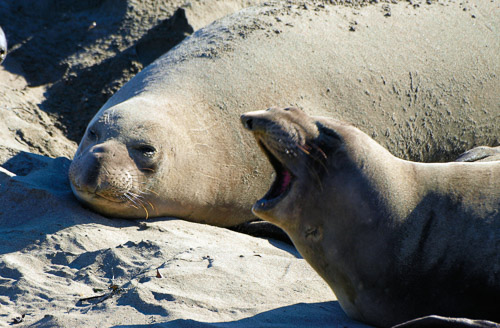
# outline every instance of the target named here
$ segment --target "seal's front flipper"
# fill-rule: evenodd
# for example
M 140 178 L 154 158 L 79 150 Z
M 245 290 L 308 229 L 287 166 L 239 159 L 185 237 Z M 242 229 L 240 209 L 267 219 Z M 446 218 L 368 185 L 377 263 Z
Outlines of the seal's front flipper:
M 495 161 L 500 160 L 500 146 L 494 147 L 483 146 L 479 146 L 465 152 L 458 157 L 455 161 L 458 162 L 475 162 L 479 161 L 483 162 L 490 161 Z
M 483 320 L 474 320 L 463 318 L 454 318 L 433 315 L 411 320 L 394 326 L 391 328 L 500 328 L 500 324 L 494 322 Z

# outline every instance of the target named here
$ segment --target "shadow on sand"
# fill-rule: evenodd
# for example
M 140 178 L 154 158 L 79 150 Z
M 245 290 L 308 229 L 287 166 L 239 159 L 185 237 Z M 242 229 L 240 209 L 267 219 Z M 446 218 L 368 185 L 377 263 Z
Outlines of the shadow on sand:
M 300 303 L 275 309 L 257 314 L 251 317 L 229 322 L 203 322 L 187 319 L 179 319 L 167 322 L 148 325 L 126 325 L 114 326 L 114 328 L 144 328 L 148 327 L 169 328 L 242 328 L 268 327 L 277 328 L 302 327 L 314 328 L 331 327 L 356 328 L 366 328 L 371 327 L 350 319 L 343 311 L 337 301 L 313 303 Z

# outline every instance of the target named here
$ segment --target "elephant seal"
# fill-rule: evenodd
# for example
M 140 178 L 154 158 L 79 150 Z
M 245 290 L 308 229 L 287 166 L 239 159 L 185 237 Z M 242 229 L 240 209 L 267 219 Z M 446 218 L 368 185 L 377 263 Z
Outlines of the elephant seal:
M 272 168 L 258 150 L 253 147 L 253 139 L 239 125 L 239 116 L 244 112 L 273 105 L 315 108 L 316 115 L 332 115 L 356 122 L 396 155 L 409 159 L 424 161 L 448 160 L 477 145 L 493 146 L 498 143 L 500 122 L 490 113 L 498 110 L 500 70 L 496 59 L 500 49 L 495 31 L 500 29 L 500 21 L 492 3 L 478 0 L 475 20 L 458 3 L 432 4 L 418 10 L 404 2 L 391 4 L 391 17 L 384 17 L 385 4 L 373 4 L 358 8 L 320 3 L 315 4 L 292 1 L 247 9 L 222 19 L 198 31 L 147 67 L 113 95 L 90 122 L 74 157 L 69 177 L 75 194 L 88 207 L 109 216 L 135 218 L 170 216 L 222 226 L 230 226 L 254 219 L 249 208 L 272 180 Z M 357 21 L 355 33 L 348 28 Z
M 2 63 L 5 58 L 7 54 L 7 49 L 8 49 L 6 37 L 1 27 L 0 28 L 0 64 Z
M 367 135 L 351 125 L 333 119 L 309 116 L 298 108 L 272 109 L 247 113 L 241 117 L 244 126 L 252 132 L 259 145 L 276 171 L 276 179 L 265 196 L 256 202 L 252 209 L 257 216 L 282 228 L 290 237 L 300 253 L 331 287 L 345 312 L 352 318 L 372 325 L 387 327 L 423 316 L 432 315 L 500 321 L 498 306 L 500 302 L 500 161 L 480 163 L 417 163 L 397 158 Z
M 472 149 L 460 155 L 456 160 L 458 162 L 475 162 L 479 161 L 483 162 L 488 161 L 496 161 L 500 160 L 500 146 L 494 147 L 483 146 L 479 146 Z

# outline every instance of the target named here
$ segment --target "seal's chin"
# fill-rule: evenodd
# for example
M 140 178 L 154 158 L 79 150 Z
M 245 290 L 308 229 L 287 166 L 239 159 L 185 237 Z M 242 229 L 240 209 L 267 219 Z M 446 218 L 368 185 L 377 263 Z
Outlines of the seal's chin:
M 97 199 L 98 198 L 104 199 L 110 202 L 117 203 L 125 203 L 127 200 L 123 198 L 119 198 L 103 193 L 96 192 L 94 195 Z
M 276 175 L 275 179 L 270 188 L 268 192 L 259 200 L 255 203 L 252 209 L 255 212 L 264 211 L 268 210 L 272 208 L 284 198 L 289 192 L 295 180 L 295 178 L 291 171 L 270 152 L 261 141 L 259 141 L 259 145 L 269 160 L 275 171 Z
M 70 184 L 74 195 L 82 202 L 90 205 L 98 203 L 124 203 L 127 201 L 121 198 L 111 197 L 107 195 L 97 192 L 91 192 L 75 187 L 72 183 Z

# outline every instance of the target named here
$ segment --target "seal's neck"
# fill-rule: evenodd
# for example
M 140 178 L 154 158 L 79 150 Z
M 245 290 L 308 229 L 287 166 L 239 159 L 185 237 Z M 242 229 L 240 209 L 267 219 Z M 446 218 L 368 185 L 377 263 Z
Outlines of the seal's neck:
M 357 176 L 355 183 L 359 184 L 354 188 L 358 188 L 358 193 L 365 193 L 364 198 L 376 200 L 379 207 L 385 208 L 392 217 L 381 217 L 385 224 L 394 224 L 393 220 L 408 215 L 411 210 L 406 204 L 409 199 L 413 198 L 415 173 L 411 164 L 396 157 L 370 137 L 358 129 L 351 126 L 341 126 L 337 128 L 343 138 L 343 142 L 347 159 L 352 167 L 353 174 Z

